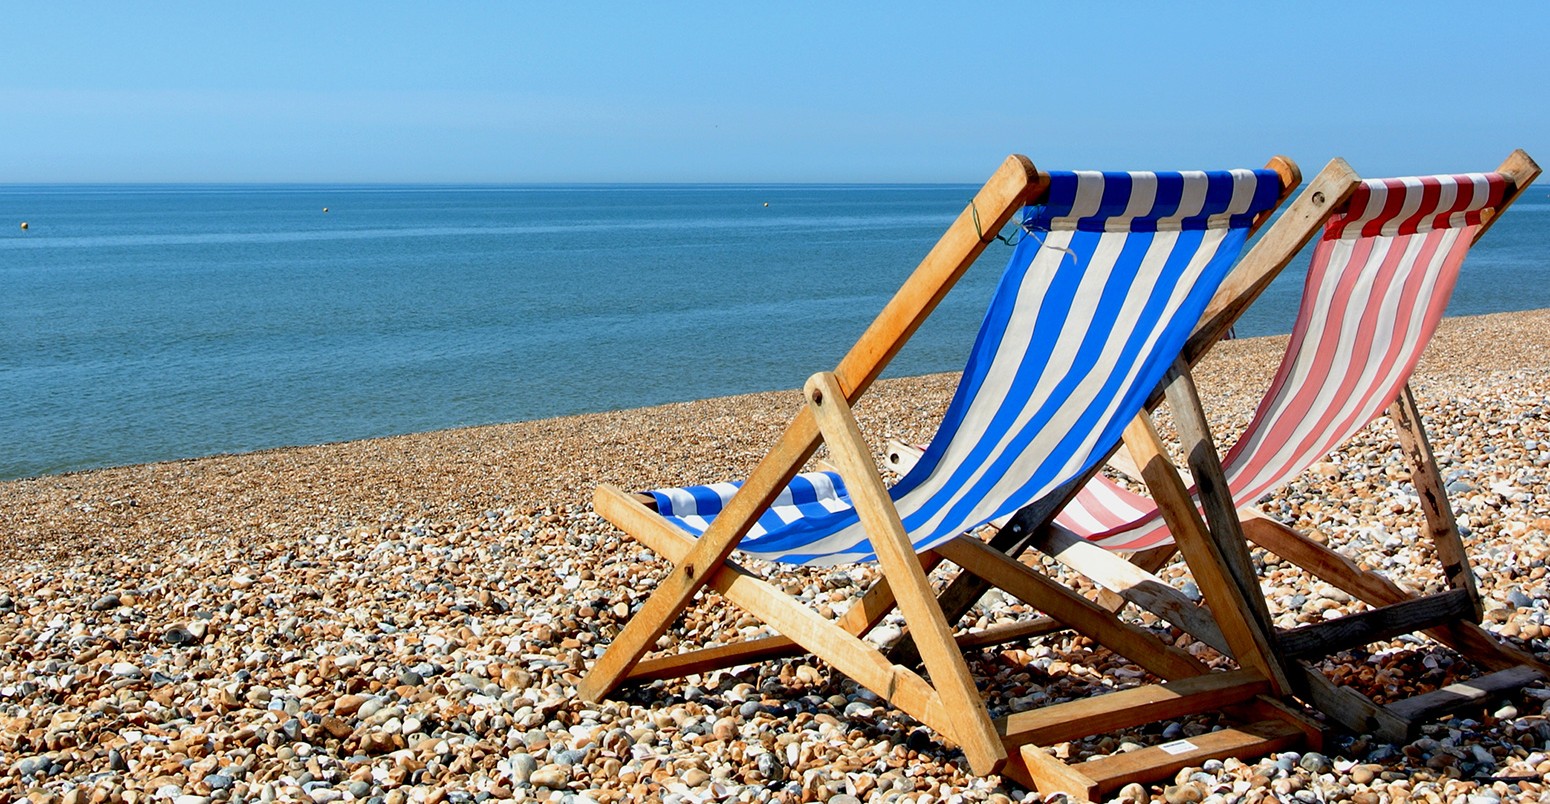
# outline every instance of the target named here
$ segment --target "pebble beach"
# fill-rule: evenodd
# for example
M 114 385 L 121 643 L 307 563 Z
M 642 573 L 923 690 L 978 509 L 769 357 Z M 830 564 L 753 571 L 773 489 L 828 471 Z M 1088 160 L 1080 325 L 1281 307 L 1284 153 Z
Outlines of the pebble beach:
M 604 482 L 634 489 L 744 477 L 799 408 L 799 393 L 786 391 L 545 420 L 0 482 L 0 802 L 455 802 L 492 800 L 591 801 L 1043 801 L 1004 778 L 970 776 L 958 752 L 877 697 L 807 656 L 628 689 L 597 705 L 575 696 L 578 679 L 650 593 L 667 565 L 590 511 L 592 489 Z M 1485 599 L 1486 627 L 1546 661 L 1550 653 L 1550 310 L 1445 319 L 1412 381 Z M 1132 801 L 1550 802 L 1550 688 L 1531 686 L 1514 699 L 1433 726 L 1406 745 L 1337 733 L 1321 750 L 1211 763 L 1118 795 Z M 1441 569 L 1418 534 L 1421 518 L 1401 455 L 1382 420 L 1262 505 L 1267 511 L 1416 590 L 1440 589 Z M 969 655 L 995 714 L 1147 682 L 1140 668 L 1069 633 Z M 1423 638 L 1408 636 L 1329 659 L 1320 669 L 1384 702 L 1479 674 L 1465 659 Z M 1241 429 L 1280 358 L 1284 337 L 1220 343 L 1196 373 L 1216 433 Z M 880 463 L 888 439 L 928 440 L 954 388 L 954 374 L 882 380 L 855 409 Z M 1266 598 L 1283 628 L 1362 609 L 1340 591 L 1257 552 Z M 761 634 L 762 625 L 713 594 L 703 596 L 657 647 L 668 651 Z M 775 574 L 786 590 L 832 615 L 877 577 L 873 566 Z M 1209 719 L 1188 719 L 1051 749 L 1073 761 L 1211 729 Z M 1034 616 L 1027 606 L 991 594 L 962 625 L 974 628 Z M 1136 619 L 1189 649 L 1189 641 L 1146 616 Z M 1188 591 L 1188 575 L 1172 567 L 1162 575 Z

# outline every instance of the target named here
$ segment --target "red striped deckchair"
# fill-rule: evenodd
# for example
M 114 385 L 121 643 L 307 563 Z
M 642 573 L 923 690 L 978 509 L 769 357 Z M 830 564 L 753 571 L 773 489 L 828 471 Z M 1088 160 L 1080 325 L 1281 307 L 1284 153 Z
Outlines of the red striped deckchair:
M 1407 381 L 1444 312 L 1467 251 L 1536 176 L 1539 168 L 1519 150 L 1497 172 L 1365 181 L 1329 219 L 1315 249 L 1297 319 L 1280 367 L 1241 437 L 1223 459 L 1223 480 L 1247 537 L 1376 608 L 1369 611 L 1277 634 L 1277 650 L 1301 696 L 1355 731 L 1375 731 L 1395 741 L 1413 733 L 1419 723 L 1487 699 L 1494 691 L 1514 689 L 1550 671 L 1526 653 L 1502 644 L 1478 625 L 1482 608 L 1467 557 Z M 1252 508 L 1254 502 L 1302 473 L 1386 411 L 1394 423 L 1449 591 L 1417 597 Z M 1493 672 L 1464 684 L 1383 706 L 1333 684 L 1304 660 L 1422 629 Z M 1046 546 L 1054 552 L 1071 551 L 1074 536 L 1114 551 L 1155 550 L 1151 563 L 1171 552 L 1172 536 L 1154 501 L 1098 474 L 1061 513 Z M 1179 624 L 1206 641 L 1224 645 L 1194 620 Z

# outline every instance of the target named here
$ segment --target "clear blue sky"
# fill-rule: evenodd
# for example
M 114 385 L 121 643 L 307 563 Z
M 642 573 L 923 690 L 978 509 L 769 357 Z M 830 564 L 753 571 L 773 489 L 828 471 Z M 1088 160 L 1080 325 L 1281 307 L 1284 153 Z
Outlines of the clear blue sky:
M 860 3 L 856 4 L 634 3 L 15 3 L 0 13 L 0 182 L 128 182 L 981 181 L 1008 152 L 1024 152 L 1045 167 L 1166 168 L 1257 165 L 1276 152 L 1294 157 L 1308 175 L 1337 154 L 1368 175 L 1492 168 L 1514 146 L 1550 163 L 1550 3 L 1500 3 Z

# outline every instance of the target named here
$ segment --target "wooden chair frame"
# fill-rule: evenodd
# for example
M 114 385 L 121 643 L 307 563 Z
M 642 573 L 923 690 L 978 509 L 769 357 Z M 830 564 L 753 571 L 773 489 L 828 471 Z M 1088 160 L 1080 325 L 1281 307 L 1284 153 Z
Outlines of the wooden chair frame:
M 1124 440 L 1156 499 L 1170 501 L 1165 513 L 1180 541 L 1242 670 L 1211 674 L 1202 662 L 974 537 L 960 536 L 924 554 L 915 554 L 850 407 L 1017 210 L 1041 197 L 1049 182 L 1025 157 L 1013 155 L 995 173 L 834 371 L 813 375 L 804 388 L 805 403 L 779 440 L 699 539 L 680 531 L 636 496 L 609 485 L 597 489 L 594 509 L 673 564 L 666 577 L 584 678 L 578 692 L 588 700 L 600 699 L 624 683 L 675 677 L 802 652 L 814 654 L 960 747 L 975 773 L 1004 772 L 1031 786 L 1092 797 L 1137 780 L 1151 780 L 1212 757 L 1265 752 L 1321 739 L 1317 727 L 1275 699 L 1289 690 L 1287 677 L 1272 658 L 1267 613 L 1242 594 L 1228 563 L 1248 561 L 1242 541 L 1222 540 L 1207 531 L 1145 413 L 1127 429 Z M 1035 607 L 1172 683 L 1140 687 L 991 720 L 961 651 L 985 643 L 974 636 L 957 639 L 926 574 L 944 559 Z M 825 442 L 877 553 L 883 577 L 838 619 L 828 620 L 729 559 L 736 544 L 814 453 Z M 1248 724 L 1168 746 L 1067 766 L 1037 746 L 1226 707 Z M 644 654 L 707 585 L 772 627 L 779 635 L 659 657 Z M 897 663 L 861 638 L 897 606 L 931 681 Z M 1205 316 L 1210 328 L 1224 331 L 1266 283 L 1274 272 L 1231 274 Z M 1283 266 L 1306 238 L 1271 231 L 1264 239 L 1280 250 L 1259 262 Z M 1269 164 L 1282 176 L 1282 202 L 1301 179 L 1293 163 L 1278 157 Z M 1189 347 L 1202 352 L 1203 336 L 1197 331 Z M 1312 217 L 1294 207 L 1293 221 Z M 1048 519 L 1060 506 L 1046 505 Z
M 1422 723 L 1476 706 L 1497 695 L 1550 676 L 1550 667 L 1526 652 L 1507 645 L 1481 626 L 1481 604 L 1466 552 L 1408 382 L 1387 412 L 1417 488 L 1427 532 L 1442 566 L 1449 590 L 1431 595 L 1413 595 L 1377 572 L 1363 569 L 1338 552 L 1249 506 L 1232 511 L 1203 420 L 1195 412 L 1200 402 L 1189 382 L 1170 382 L 1166 391 L 1213 529 L 1230 541 L 1247 539 L 1372 606 L 1371 610 L 1274 634 L 1274 653 L 1297 695 L 1348 729 L 1399 742 L 1413 738 Z M 991 541 L 1015 556 L 1031 545 L 1110 590 L 1097 599 L 1108 610 L 1117 611 L 1128 602 L 1148 610 L 1219 650 L 1233 654 L 1234 648 L 1218 623 L 1182 594 L 1152 574 L 1174 556 L 1174 546 L 1160 547 L 1125 559 L 1048 523 L 1048 517 L 1018 515 Z M 1490 671 L 1485 676 L 1382 706 L 1352 689 L 1335 685 L 1309 660 L 1417 630 L 1423 632 Z M 1477 241 L 1541 170 L 1526 153 L 1518 149 L 1497 168 L 1511 185 L 1502 202 L 1474 234 Z M 1240 550 L 1228 548 L 1228 564 L 1243 595 L 1261 612 L 1266 604 L 1251 565 L 1239 559 Z M 984 590 L 983 583 L 962 575 L 942 596 L 948 616 L 966 611 Z M 988 641 L 1056 631 L 1062 624 L 1047 618 L 983 637 Z M 1344 204 L 1348 190 L 1326 193 L 1330 199 L 1318 224 Z M 901 469 L 914 458 L 911 449 L 894 444 L 890 459 Z M 1187 380 L 1187 364 L 1202 353 L 1185 351 L 1175 380 Z M 1146 469 L 1120 460 L 1112 462 L 1132 477 L 1143 478 Z M 894 658 L 907 664 L 911 657 L 907 644 Z M 1185 543 L 1177 545 L 1193 571 Z

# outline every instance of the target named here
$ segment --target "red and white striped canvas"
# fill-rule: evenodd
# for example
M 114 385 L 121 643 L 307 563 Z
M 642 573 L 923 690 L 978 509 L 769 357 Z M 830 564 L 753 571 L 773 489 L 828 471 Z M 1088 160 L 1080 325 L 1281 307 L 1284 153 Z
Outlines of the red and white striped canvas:
M 1465 255 L 1486 212 L 1499 207 L 1507 185 L 1502 176 L 1494 173 L 1363 181 L 1343 213 L 1329 220 L 1315 249 L 1295 327 L 1278 372 L 1245 431 L 1222 461 L 1235 504 L 1249 504 L 1295 477 L 1381 414 L 1398 395 L 1443 315 Z M 1057 524 L 1112 550 L 1136 550 L 1168 543 L 1172 538 L 1151 500 L 1097 475 L 1057 519 Z

